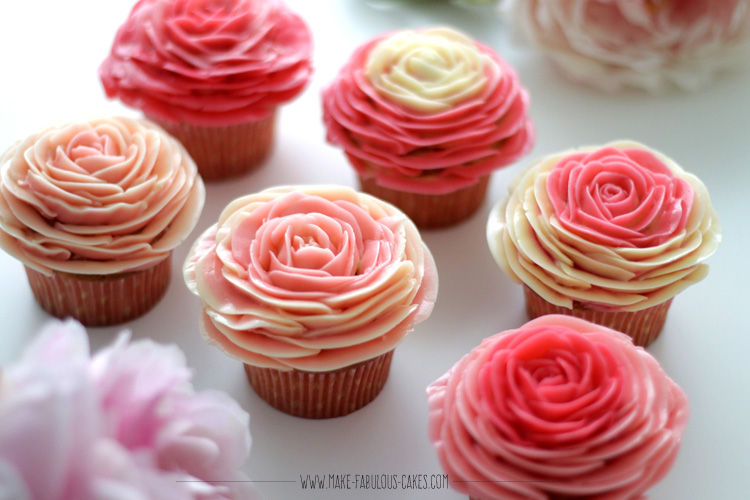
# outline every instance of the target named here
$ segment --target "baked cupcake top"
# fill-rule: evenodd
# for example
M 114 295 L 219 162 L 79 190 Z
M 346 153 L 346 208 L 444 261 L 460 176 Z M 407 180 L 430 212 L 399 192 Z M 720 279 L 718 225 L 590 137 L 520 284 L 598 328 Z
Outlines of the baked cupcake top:
M 217 224 L 209 228 L 194 244 L 184 265 L 184 278 L 189 289 L 200 297 L 204 310 L 201 329 L 206 340 L 247 364 L 283 370 L 330 371 L 373 358 L 394 348 L 415 325 L 429 316 L 437 293 L 437 274 L 433 259 L 412 222 L 395 207 L 371 196 L 340 186 L 283 186 L 269 189 L 234 200 L 223 211 Z
M 99 68 L 99 74 L 108 97 L 117 97 L 129 106 L 142 110 L 147 116 L 169 122 L 184 122 L 199 126 L 217 126 L 232 125 L 264 118 L 277 106 L 294 98 L 303 90 L 310 78 L 312 46 L 310 30 L 304 21 L 278 0 L 140 0 L 118 31 L 109 55 Z
M 486 339 L 427 388 L 429 411 L 428 432 L 442 465 L 455 489 L 477 498 L 511 500 L 562 498 L 600 498 L 627 500 L 635 499 L 667 474 L 675 459 L 688 418 L 688 402 L 684 393 L 663 371 L 656 360 L 642 348 L 636 347 L 625 334 L 569 316 L 547 315 L 536 319 L 515 330 L 500 333 Z
M 481 177 L 516 160 L 529 151 L 533 144 L 534 132 L 527 114 L 528 94 L 521 86 L 513 69 L 489 48 L 447 27 L 399 32 L 377 37 L 358 48 L 330 85 L 323 90 L 323 114 L 329 142 L 342 147 L 359 173 L 367 177 L 374 176 L 380 185 L 407 191 L 432 194 L 446 193 L 474 184 Z
M 180 143 L 155 125 L 145 121 L 121 117 L 109 117 L 69 122 L 47 128 L 11 146 L 0 158 L 0 247 L 30 267 L 46 274 L 57 271 L 81 274 L 110 274 L 147 268 L 165 259 L 174 248 L 185 239 L 195 225 L 203 207 L 205 190 L 194 163 Z
M 641 144 L 629 141 L 618 141 L 602 147 L 587 147 L 551 155 L 533 163 L 511 185 L 509 198 L 492 208 L 487 227 L 487 237 L 491 252 L 499 265 L 513 280 L 525 284 L 550 303 L 570 308 L 574 300 L 631 311 L 644 309 L 666 301 L 688 286 L 702 279 L 709 269 L 702 262 L 715 251 L 721 239 L 721 229 L 706 188 L 698 178 L 686 172 L 669 158 Z

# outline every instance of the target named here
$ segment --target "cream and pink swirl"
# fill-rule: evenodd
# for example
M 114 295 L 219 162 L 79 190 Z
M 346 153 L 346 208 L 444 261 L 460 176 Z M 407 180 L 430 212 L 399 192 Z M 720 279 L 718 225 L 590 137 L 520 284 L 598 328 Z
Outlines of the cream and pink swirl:
M 371 196 L 340 186 L 282 186 L 236 199 L 224 209 L 217 224 L 208 229 L 195 243 L 184 265 L 184 277 L 189 289 L 200 297 L 203 308 L 202 331 L 207 340 L 247 364 L 283 370 L 329 371 L 373 358 L 392 350 L 417 323 L 429 316 L 437 293 L 437 274 L 433 259 L 412 222 L 396 208 Z
M 506 331 L 485 339 L 427 389 L 429 409 L 428 434 L 453 487 L 475 498 L 511 500 L 543 500 L 577 498 L 599 498 L 611 500 L 635 500 L 666 475 L 674 462 L 688 418 L 689 410 L 686 395 L 665 373 L 656 360 L 622 333 L 571 316 L 549 315 L 534 320 L 515 330 Z
M 312 70 L 311 62 L 312 46 L 310 30 L 302 19 L 277 0 L 140 0 L 134 7 L 125 23 L 119 29 L 109 55 L 98 70 L 108 97 L 119 97 L 125 104 L 141 110 L 148 116 L 168 122 L 183 122 L 200 126 L 219 126 L 232 125 L 266 118 L 275 107 L 296 97 L 308 83 Z
M 662 92 L 677 86 L 691 91 L 707 85 L 719 71 L 746 66 L 750 55 L 750 0 L 502 0 L 501 7 L 511 26 L 517 28 L 556 63 L 563 73 L 574 80 L 609 91 L 616 91 L 626 87 L 635 87 L 654 92 Z
M 426 30 L 400 32 L 375 38 L 357 49 L 332 83 L 323 90 L 323 115 L 329 142 L 342 147 L 361 176 L 374 178 L 383 186 L 417 193 L 436 194 L 451 192 L 476 183 L 479 178 L 513 162 L 529 151 L 533 144 L 534 131 L 527 113 L 529 99 L 512 68 L 489 48 L 446 27 Z
M 205 190 L 194 163 L 180 143 L 151 122 L 121 117 L 108 117 L 69 122 L 42 130 L 15 144 L 0 157 L 0 246 L 28 266 L 46 274 L 57 271 L 79 274 L 110 274 L 147 268 L 167 258 L 172 250 L 187 237 L 200 216 L 205 196 Z
M 488 243 L 496 261 L 511 278 L 526 285 L 551 304 L 570 308 L 575 300 L 598 307 L 637 311 L 664 302 L 706 275 L 708 267 L 702 262 L 715 251 L 721 239 L 721 229 L 706 188 L 698 178 L 686 172 L 666 156 L 635 142 L 620 141 L 601 147 L 567 151 L 546 157 L 534 163 L 515 180 L 508 200 L 495 206 L 491 212 L 487 228 Z

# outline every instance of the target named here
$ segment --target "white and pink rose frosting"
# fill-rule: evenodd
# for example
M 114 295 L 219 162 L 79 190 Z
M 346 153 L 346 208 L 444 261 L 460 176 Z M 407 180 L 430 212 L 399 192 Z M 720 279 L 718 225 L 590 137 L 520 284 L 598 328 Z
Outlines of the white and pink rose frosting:
M 482 177 L 517 160 L 532 148 L 535 133 L 527 113 L 529 99 L 512 68 L 489 48 L 447 28 L 434 29 L 401 32 L 377 37 L 357 49 L 333 82 L 323 90 L 323 115 L 329 142 L 342 147 L 359 174 L 367 178 L 374 177 L 379 185 L 405 191 L 430 194 L 448 193 L 474 184 Z
M 631 500 L 643 498 L 642 494 L 667 474 L 676 458 L 689 415 L 687 396 L 665 373 L 656 360 L 642 348 L 636 347 L 625 334 L 570 316 L 548 315 L 536 319 L 515 330 L 503 332 L 486 339 L 427 388 L 429 410 L 428 433 L 452 487 L 475 498 L 502 500 L 542 500 L 583 498 L 615 500 Z
M 487 238 L 493 256 L 502 269 L 514 280 L 525 284 L 551 304 L 571 308 L 576 301 L 604 309 L 636 311 L 665 302 L 685 288 L 705 277 L 708 267 L 702 262 L 715 251 L 721 239 L 721 228 L 706 188 L 698 178 L 686 172 L 666 156 L 635 142 L 619 141 L 602 147 L 582 148 L 548 156 L 532 164 L 513 182 L 509 198 L 492 208 L 487 227 Z
M 266 118 L 279 105 L 291 100 L 303 91 L 310 78 L 312 47 L 310 31 L 304 21 L 279 0 L 140 0 L 118 31 L 110 53 L 98 70 L 108 97 L 117 97 L 130 106 L 141 110 L 149 117 L 170 123 L 183 122 L 198 126 L 228 126 Z
M 574 80 L 609 91 L 616 91 L 626 87 L 642 88 L 654 92 L 664 91 L 676 86 L 688 90 L 700 88 L 711 82 L 717 72 L 747 65 L 750 55 L 750 1 L 746 0 L 533 0 L 502 0 L 501 7 L 509 22 L 552 59 L 565 75 Z
M 42 130 L 11 146 L 0 158 L 0 247 L 30 267 L 46 274 L 56 271 L 80 274 L 111 274 L 148 268 L 164 260 L 188 235 L 197 221 L 204 203 L 205 190 L 194 163 L 180 143 L 155 125 L 145 121 L 121 117 L 106 117 L 65 123 Z
M 203 308 L 201 330 L 207 340 L 246 364 L 283 370 L 330 371 L 374 358 L 391 350 L 413 329 L 414 325 L 429 316 L 437 294 L 437 274 L 433 259 L 412 222 L 395 207 L 371 196 L 341 186 L 282 186 L 236 199 L 224 209 L 217 224 L 208 229 L 195 243 L 185 263 L 184 276 L 189 289 L 200 297 Z

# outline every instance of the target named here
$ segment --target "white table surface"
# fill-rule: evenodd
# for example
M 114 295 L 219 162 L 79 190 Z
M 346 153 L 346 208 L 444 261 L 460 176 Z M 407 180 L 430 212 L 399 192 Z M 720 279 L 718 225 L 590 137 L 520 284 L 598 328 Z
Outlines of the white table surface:
M 315 75 L 305 94 L 282 110 L 274 154 L 263 168 L 241 179 L 208 185 L 206 207 L 190 241 L 215 220 L 225 204 L 236 197 L 274 185 L 293 183 L 337 183 L 356 187 L 355 177 L 341 152 L 325 143 L 319 100 L 320 88 L 333 77 L 355 46 L 384 31 L 448 24 L 493 47 L 517 69 L 532 98 L 531 111 L 539 138 L 529 158 L 493 175 L 487 200 L 475 216 L 457 227 L 422 233 L 437 261 L 441 287 L 434 313 L 397 348 L 389 380 L 380 396 L 367 407 L 344 418 L 320 421 L 292 418 L 269 407 L 251 391 L 240 364 L 202 342 L 197 329 L 199 302 L 183 285 L 179 269 L 190 244 L 176 249 L 172 282 L 164 300 L 147 315 L 126 325 L 136 338 L 149 337 L 163 343 L 175 343 L 185 351 L 198 389 L 217 388 L 229 392 L 250 413 L 253 448 L 245 469 L 268 499 L 420 499 L 453 500 L 466 497 L 451 490 L 302 490 L 299 477 L 311 474 L 438 474 L 442 472 L 426 435 L 427 408 L 424 388 L 485 337 L 525 323 L 521 288 L 510 281 L 494 263 L 485 242 L 484 225 L 491 205 L 506 195 L 508 182 L 529 159 L 583 144 L 600 144 L 619 138 L 632 138 L 662 151 L 706 182 L 724 229 L 724 241 L 710 261 L 711 271 L 704 281 L 686 290 L 675 300 L 660 338 L 648 349 L 688 395 L 692 414 L 679 456 L 670 474 L 650 491 L 653 500 L 744 499 L 750 495 L 750 430 L 750 335 L 743 313 L 748 309 L 750 181 L 750 73 L 726 74 L 714 85 L 696 94 L 677 92 L 658 97 L 632 92 L 608 96 L 563 80 L 540 55 L 514 44 L 492 7 L 459 8 L 444 2 L 405 2 L 392 8 L 374 8 L 363 0 L 289 0 L 311 25 L 315 42 Z M 43 0 L 34 2 L 1 2 L 0 14 L 0 149 L 56 121 L 101 114 L 140 115 L 105 97 L 95 70 L 107 53 L 116 30 L 131 8 L 131 0 Z M 21 264 L 0 251 L 0 365 L 11 363 L 48 317 L 34 302 Z M 89 329 L 93 348 L 109 343 L 120 327 Z

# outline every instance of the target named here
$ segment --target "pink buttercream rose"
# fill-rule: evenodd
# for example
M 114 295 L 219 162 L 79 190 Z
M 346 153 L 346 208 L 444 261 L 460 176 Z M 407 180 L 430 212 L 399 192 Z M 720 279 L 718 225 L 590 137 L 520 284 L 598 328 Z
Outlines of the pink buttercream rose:
M 294 98 L 302 91 L 310 78 L 312 45 L 310 31 L 302 19 L 277 0 L 139 0 L 116 36 L 110 54 L 98 70 L 108 96 L 118 97 L 126 104 L 142 110 L 148 116 L 168 122 L 183 122 L 204 126 L 232 125 L 265 118 L 278 105 Z
M 546 182 L 548 196 L 554 207 L 556 215 L 561 224 L 572 232 L 596 243 L 619 247 L 655 247 L 684 231 L 695 193 L 687 181 L 676 176 L 666 165 L 650 152 L 642 149 L 605 147 L 592 152 L 579 152 L 563 158 L 550 172 Z
M 663 303 L 706 276 L 708 268 L 704 261 L 715 252 L 721 240 L 721 227 L 706 187 L 697 177 L 685 171 L 669 157 L 642 144 L 631 141 L 616 141 L 605 145 L 565 151 L 544 157 L 534 162 L 514 180 L 508 199 L 498 203 L 490 213 L 487 226 L 488 243 L 495 260 L 511 279 L 526 285 L 545 300 L 558 306 L 572 308 L 575 301 L 609 310 L 638 311 Z
M 187 285 L 201 300 L 204 310 L 202 330 L 208 340 L 247 364 L 284 370 L 329 371 L 373 358 L 390 351 L 420 321 L 429 316 L 437 291 L 437 276 L 433 260 L 412 222 L 394 207 L 375 198 L 343 186 L 276 187 L 237 199 L 227 206 L 217 224 L 208 229 L 195 243 L 185 263 L 184 272 Z
M 627 86 L 641 88 L 651 91 L 662 91 L 675 85 L 685 89 L 696 89 L 710 82 L 716 72 L 745 64 L 750 53 L 750 2 L 745 0 L 504 0 L 501 6 L 512 24 L 516 26 L 557 64 L 562 71 L 572 79 L 610 91 L 615 91 Z
M 634 500 L 667 474 L 675 459 L 688 418 L 688 403 L 685 394 L 663 371 L 656 360 L 641 348 L 635 347 L 626 335 L 570 316 L 549 315 L 534 320 L 519 328 L 488 337 L 427 389 L 429 404 L 429 436 L 454 488 L 477 498 L 512 500 L 543 500 L 576 498 Z
M 145 268 L 164 260 L 176 246 L 186 238 L 199 217 L 206 193 L 195 165 L 180 143 L 150 122 L 119 117 L 76 121 L 47 128 L 13 145 L 0 158 L 0 246 L 28 266 L 48 274 L 53 270 L 82 274 L 109 274 Z
M 343 148 L 352 164 L 363 178 L 374 177 L 379 185 L 410 192 L 430 194 L 448 193 L 474 184 L 482 177 L 517 160 L 532 148 L 534 137 L 533 127 L 527 114 L 529 98 L 512 68 L 488 47 L 445 28 L 397 33 L 380 36 L 358 47 L 332 83 L 322 91 L 323 114 L 328 141 Z
M 90 357 L 87 334 L 80 324 L 70 321 L 49 324 L 17 363 L 3 369 L 0 379 L 0 496 L 21 500 L 98 500 L 102 498 L 145 498 L 155 500 L 247 500 L 259 497 L 241 470 L 250 450 L 249 417 L 227 394 L 216 391 L 195 392 L 190 384 L 191 372 L 186 368 L 184 354 L 175 346 L 162 346 L 148 340 L 128 342 L 128 334 L 121 334 L 114 344 Z

